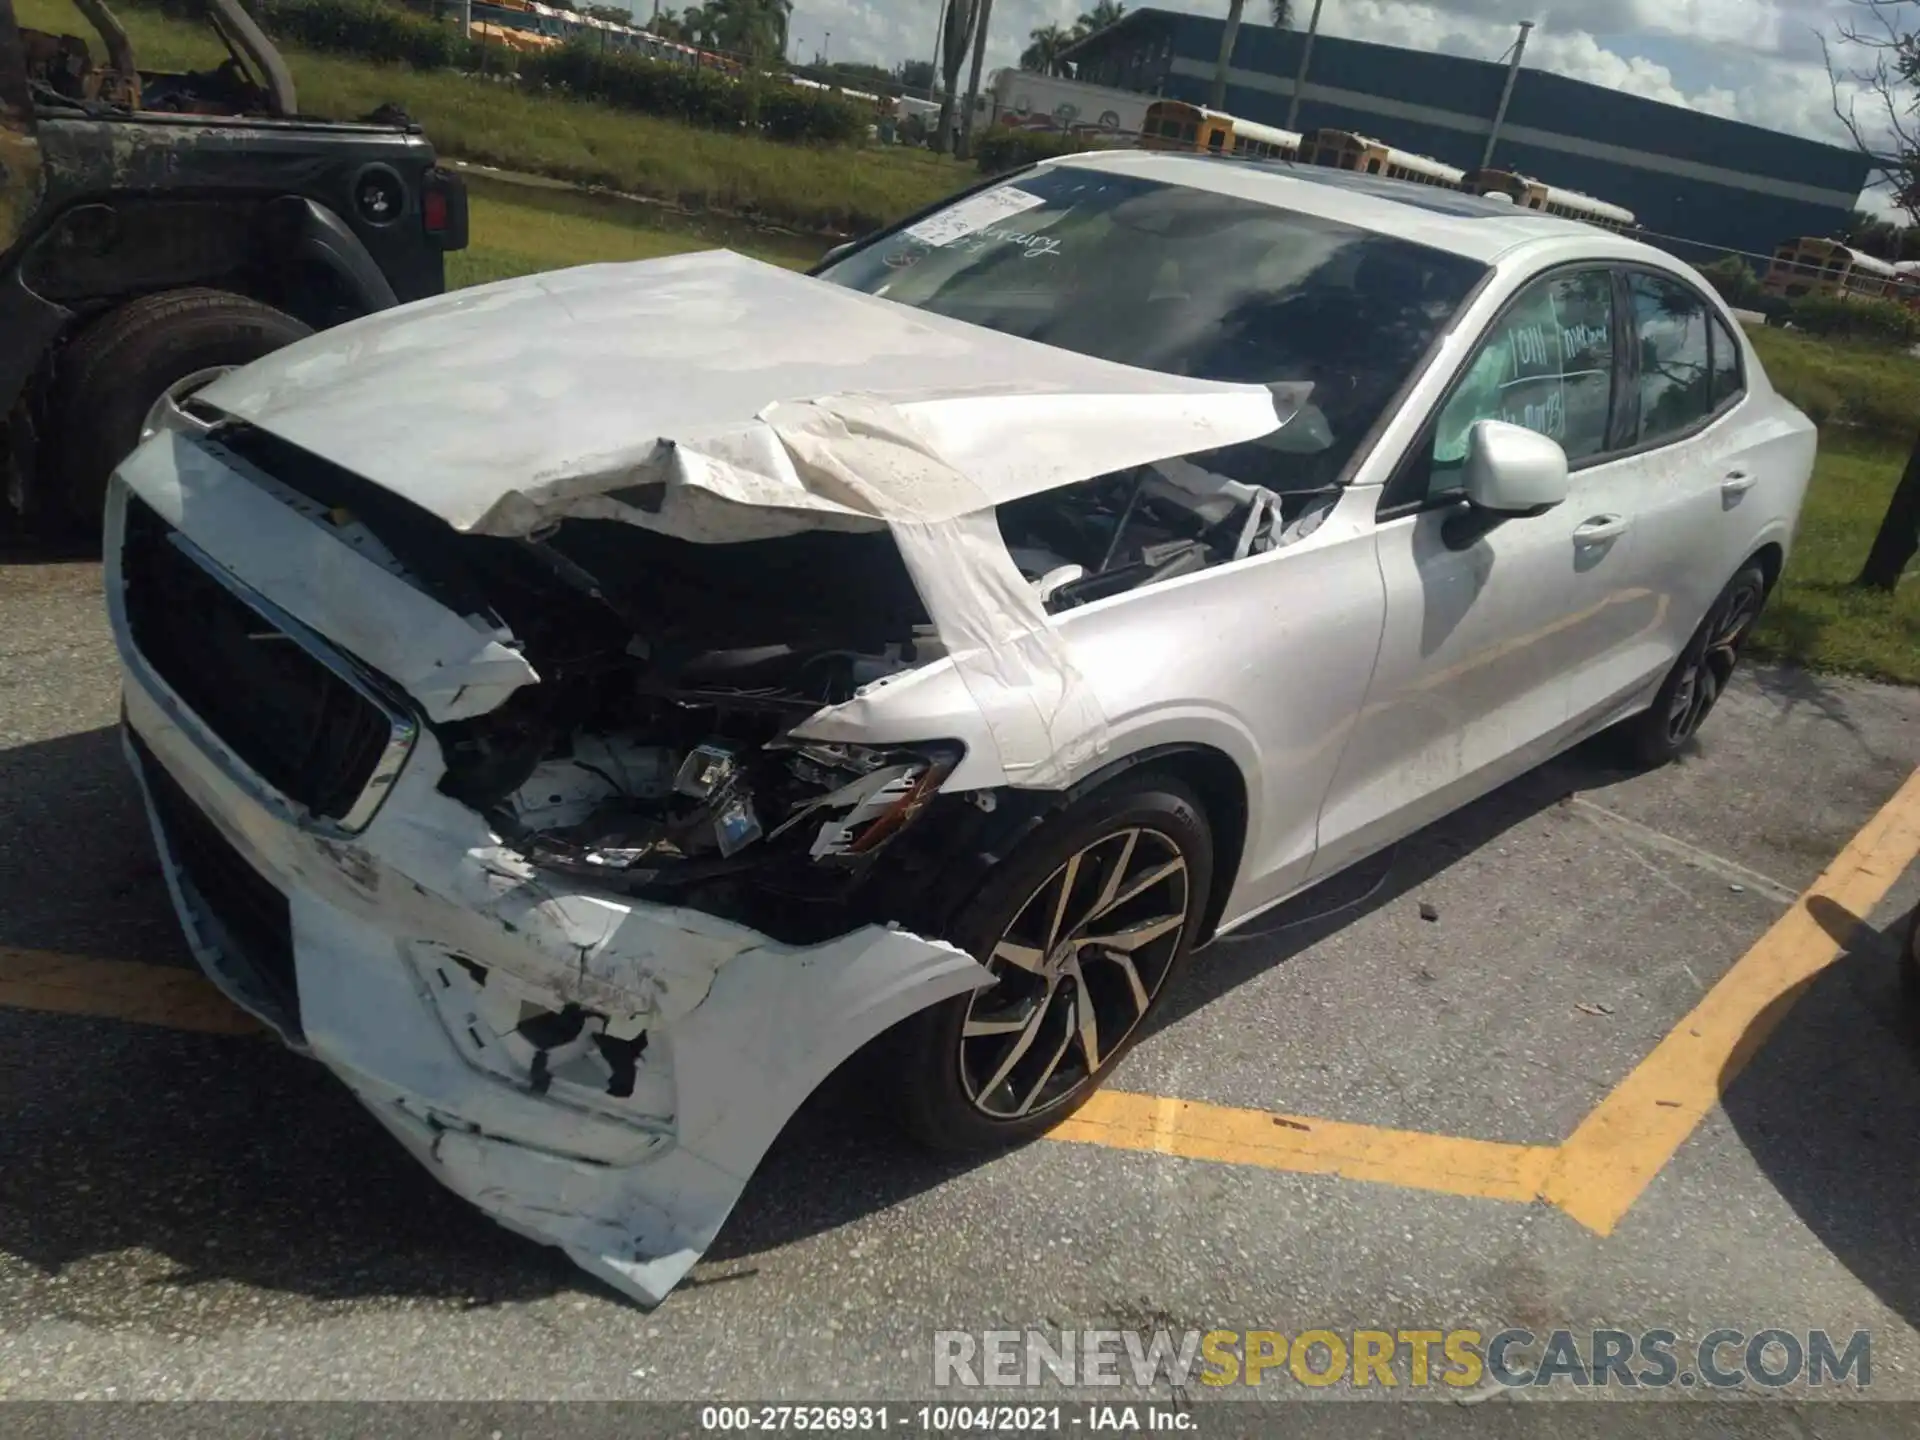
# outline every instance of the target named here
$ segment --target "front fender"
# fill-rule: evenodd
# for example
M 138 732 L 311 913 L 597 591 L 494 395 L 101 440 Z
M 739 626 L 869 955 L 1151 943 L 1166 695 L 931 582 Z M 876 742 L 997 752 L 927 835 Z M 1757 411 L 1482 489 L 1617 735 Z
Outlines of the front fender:
M 314 266 L 331 275 L 365 314 L 394 307 L 398 302 L 395 291 L 366 247 L 341 218 L 329 208 L 307 197 L 285 196 L 268 206 L 275 261 L 281 269 Z

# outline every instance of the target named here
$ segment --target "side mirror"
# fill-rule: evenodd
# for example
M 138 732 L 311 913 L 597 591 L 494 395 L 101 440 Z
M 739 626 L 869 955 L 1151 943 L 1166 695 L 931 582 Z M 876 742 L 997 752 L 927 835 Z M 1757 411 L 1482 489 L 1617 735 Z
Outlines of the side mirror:
M 1471 426 L 1461 482 L 1468 508 L 1449 517 L 1442 531 L 1446 545 L 1455 550 L 1466 548 L 1504 521 L 1538 515 L 1562 503 L 1569 494 L 1568 459 L 1557 441 L 1529 429 L 1501 421 L 1481 420 Z
M 1555 440 L 1515 424 L 1483 419 L 1471 427 L 1462 478 L 1466 498 L 1476 508 L 1507 517 L 1535 515 L 1559 505 L 1569 494 L 1567 455 Z

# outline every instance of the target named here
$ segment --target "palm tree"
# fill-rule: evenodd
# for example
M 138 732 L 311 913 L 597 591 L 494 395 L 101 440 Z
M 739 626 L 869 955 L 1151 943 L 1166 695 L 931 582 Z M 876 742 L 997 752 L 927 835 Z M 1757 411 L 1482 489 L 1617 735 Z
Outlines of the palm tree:
M 1065 65 L 1060 56 L 1062 50 L 1074 40 L 1074 35 L 1054 23 L 1033 29 L 1030 33 L 1028 45 L 1019 58 L 1020 69 L 1045 75 L 1063 74 Z
M 1209 104 L 1214 110 L 1224 110 L 1229 66 L 1237 34 L 1243 15 L 1245 0 L 1229 0 L 1229 9 L 1222 35 L 1221 47 L 1212 86 Z
M 712 30 L 711 39 L 704 42 L 724 50 L 758 59 L 783 53 L 786 28 L 791 9 L 790 0 L 708 0 L 703 11 Z
M 663 11 L 655 32 L 684 44 L 702 47 L 716 48 L 719 44 L 716 20 L 712 6 L 688 4 L 675 16 L 669 11 Z
M 1277 29 L 1287 29 L 1292 27 L 1293 13 L 1292 0 L 1270 0 L 1270 16 L 1272 26 Z
M 952 145 L 958 78 L 967 56 L 979 15 L 975 0 L 946 0 L 942 22 L 940 65 L 942 91 L 934 146 L 938 153 L 948 153 Z
M 1077 39 L 1108 27 L 1118 22 L 1125 13 L 1125 5 L 1118 0 L 1098 0 L 1093 8 L 1081 14 L 1070 33 L 1070 38 Z

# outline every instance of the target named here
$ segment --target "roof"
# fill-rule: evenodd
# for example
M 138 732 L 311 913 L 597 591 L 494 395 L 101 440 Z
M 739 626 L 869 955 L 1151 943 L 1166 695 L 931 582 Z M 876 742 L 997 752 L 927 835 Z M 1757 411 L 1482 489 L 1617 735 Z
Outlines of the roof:
M 1491 264 L 1516 247 L 1546 241 L 1578 240 L 1589 243 L 1596 255 L 1650 258 L 1664 265 L 1673 263 L 1667 253 L 1578 221 L 1517 208 L 1509 202 L 1409 182 L 1291 161 L 1226 159 L 1171 152 L 1111 150 L 1069 156 L 1048 163 L 1128 174 L 1296 210 L 1370 230 L 1392 233 L 1422 244 Z

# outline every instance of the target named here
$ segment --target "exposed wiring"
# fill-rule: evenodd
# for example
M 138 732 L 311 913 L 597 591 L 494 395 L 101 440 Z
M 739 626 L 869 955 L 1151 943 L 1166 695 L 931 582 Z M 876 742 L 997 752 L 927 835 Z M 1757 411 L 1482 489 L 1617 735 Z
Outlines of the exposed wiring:
M 1359 907 L 1375 897 L 1384 887 L 1392 875 L 1399 847 L 1397 843 L 1385 852 L 1386 862 L 1379 877 L 1361 894 L 1336 906 L 1294 919 L 1246 931 L 1235 931 L 1219 937 L 1216 943 L 1240 942 L 1266 938 L 1300 926 L 1320 922 Z
M 1112 536 L 1096 573 L 1104 574 L 1111 565 L 1146 484 L 1147 472 L 1144 467 L 1136 472 L 1135 483 L 1116 525 Z
M 626 786 L 616 780 L 604 770 L 594 764 L 575 758 L 570 762 L 578 768 L 596 776 L 604 781 L 619 795 L 625 798 L 633 798 Z

